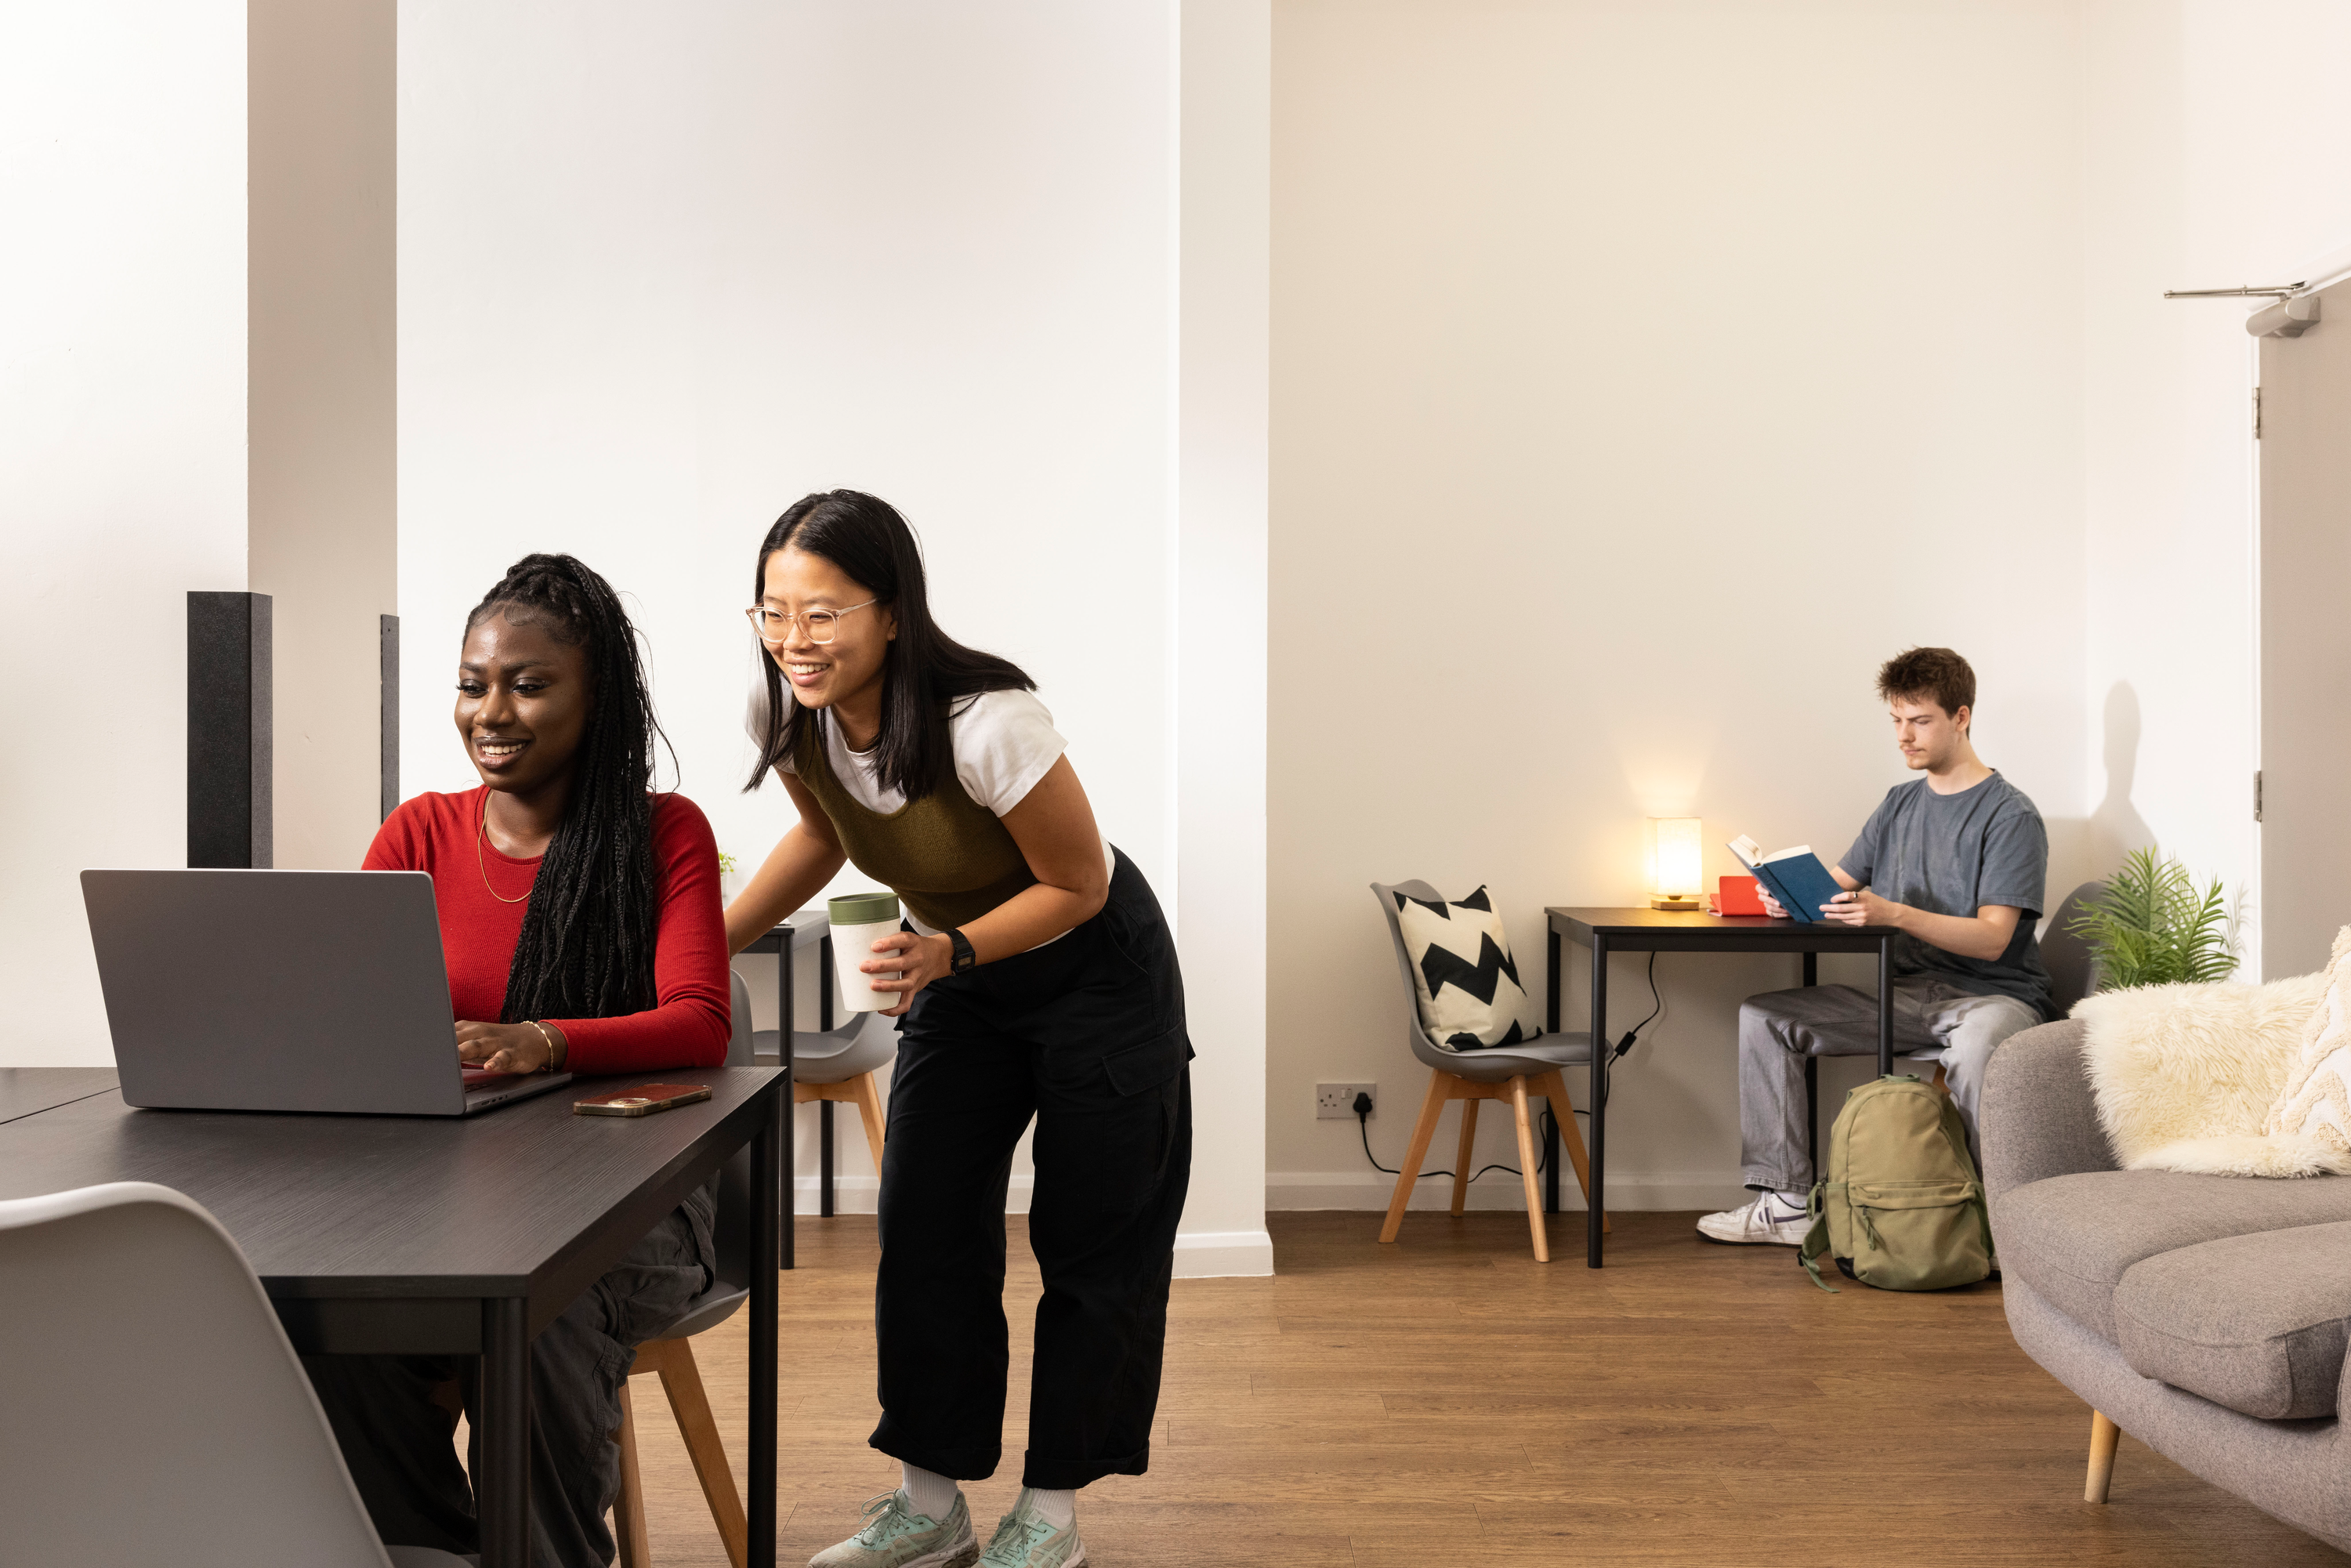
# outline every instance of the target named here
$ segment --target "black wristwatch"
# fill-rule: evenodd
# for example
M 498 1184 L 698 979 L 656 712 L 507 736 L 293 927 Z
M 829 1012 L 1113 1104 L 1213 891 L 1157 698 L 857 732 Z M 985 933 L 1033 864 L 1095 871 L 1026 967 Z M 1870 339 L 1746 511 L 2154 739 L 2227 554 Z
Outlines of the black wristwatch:
M 952 948 L 951 973 L 956 975 L 964 974 L 976 967 L 978 962 L 975 949 L 959 929 L 950 929 L 945 934 L 950 938 Z

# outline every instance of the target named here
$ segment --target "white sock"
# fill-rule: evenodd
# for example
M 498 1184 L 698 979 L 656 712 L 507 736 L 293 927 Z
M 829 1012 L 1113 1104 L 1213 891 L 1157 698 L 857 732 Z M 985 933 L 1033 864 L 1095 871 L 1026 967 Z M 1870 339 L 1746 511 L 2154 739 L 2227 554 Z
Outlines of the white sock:
M 1075 1490 L 1050 1490 L 1031 1489 L 1029 1493 L 1031 1511 L 1058 1529 L 1067 1528 L 1073 1523 L 1075 1510 Z
M 939 1521 L 946 1521 L 960 1493 L 959 1484 L 952 1479 L 902 1462 L 902 1487 L 914 1511 Z
M 1771 1195 L 1776 1201 L 1778 1208 L 1783 1213 L 1802 1214 L 1808 1212 L 1808 1195 L 1775 1192 Z

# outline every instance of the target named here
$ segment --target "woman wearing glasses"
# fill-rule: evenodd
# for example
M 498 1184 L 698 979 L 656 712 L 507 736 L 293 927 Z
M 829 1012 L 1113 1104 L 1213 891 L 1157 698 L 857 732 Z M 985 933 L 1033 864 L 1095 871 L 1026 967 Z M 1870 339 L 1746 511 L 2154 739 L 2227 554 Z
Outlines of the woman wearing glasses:
M 1170 934 L 1143 874 L 1102 839 L 1059 733 L 1019 668 L 953 642 L 929 618 L 922 559 L 910 528 L 884 501 L 845 489 L 809 496 L 786 511 L 762 541 L 750 616 L 767 655 L 751 725 L 761 756 L 748 789 L 780 777 L 799 816 L 726 914 L 729 947 L 737 952 L 817 894 L 847 861 L 896 892 L 910 918 L 860 967 L 904 1000 L 882 1176 L 876 1320 L 883 1417 L 870 1442 L 903 1463 L 903 1487 L 869 1503 L 862 1529 L 812 1560 L 814 1568 L 1069 1568 L 1085 1560 L 1075 1525 L 1075 1491 L 1105 1474 L 1144 1472 L 1161 1372 L 1173 1241 L 1189 1176 L 1190 1107 L 1182 985 Z M 1013 1149 L 1033 1117 L 1036 1175 L 1029 1232 L 1043 1277 L 1021 1492 L 981 1557 L 959 1481 L 989 1477 L 999 1460 L 1008 1353 L 1002 1295 L 1005 1199 Z

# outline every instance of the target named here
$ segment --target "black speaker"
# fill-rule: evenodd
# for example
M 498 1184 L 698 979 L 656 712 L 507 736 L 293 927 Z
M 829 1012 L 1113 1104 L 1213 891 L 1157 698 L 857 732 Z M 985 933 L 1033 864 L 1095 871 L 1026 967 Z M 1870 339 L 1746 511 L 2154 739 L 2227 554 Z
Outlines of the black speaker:
M 193 868 L 269 868 L 272 864 L 272 600 L 267 594 L 190 591 L 187 597 L 187 862 Z

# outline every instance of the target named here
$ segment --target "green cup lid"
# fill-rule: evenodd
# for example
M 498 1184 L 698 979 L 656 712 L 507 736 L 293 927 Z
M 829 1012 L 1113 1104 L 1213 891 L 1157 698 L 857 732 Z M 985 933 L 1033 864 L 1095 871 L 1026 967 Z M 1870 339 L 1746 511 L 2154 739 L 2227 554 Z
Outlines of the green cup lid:
M 861 925 L 885 922 L 895 923 L 900 919 L 900 906 L 896 894 L 886 892 L 873 892 L 838 896 L 827 901 L 830 921 L 836 925 Z

